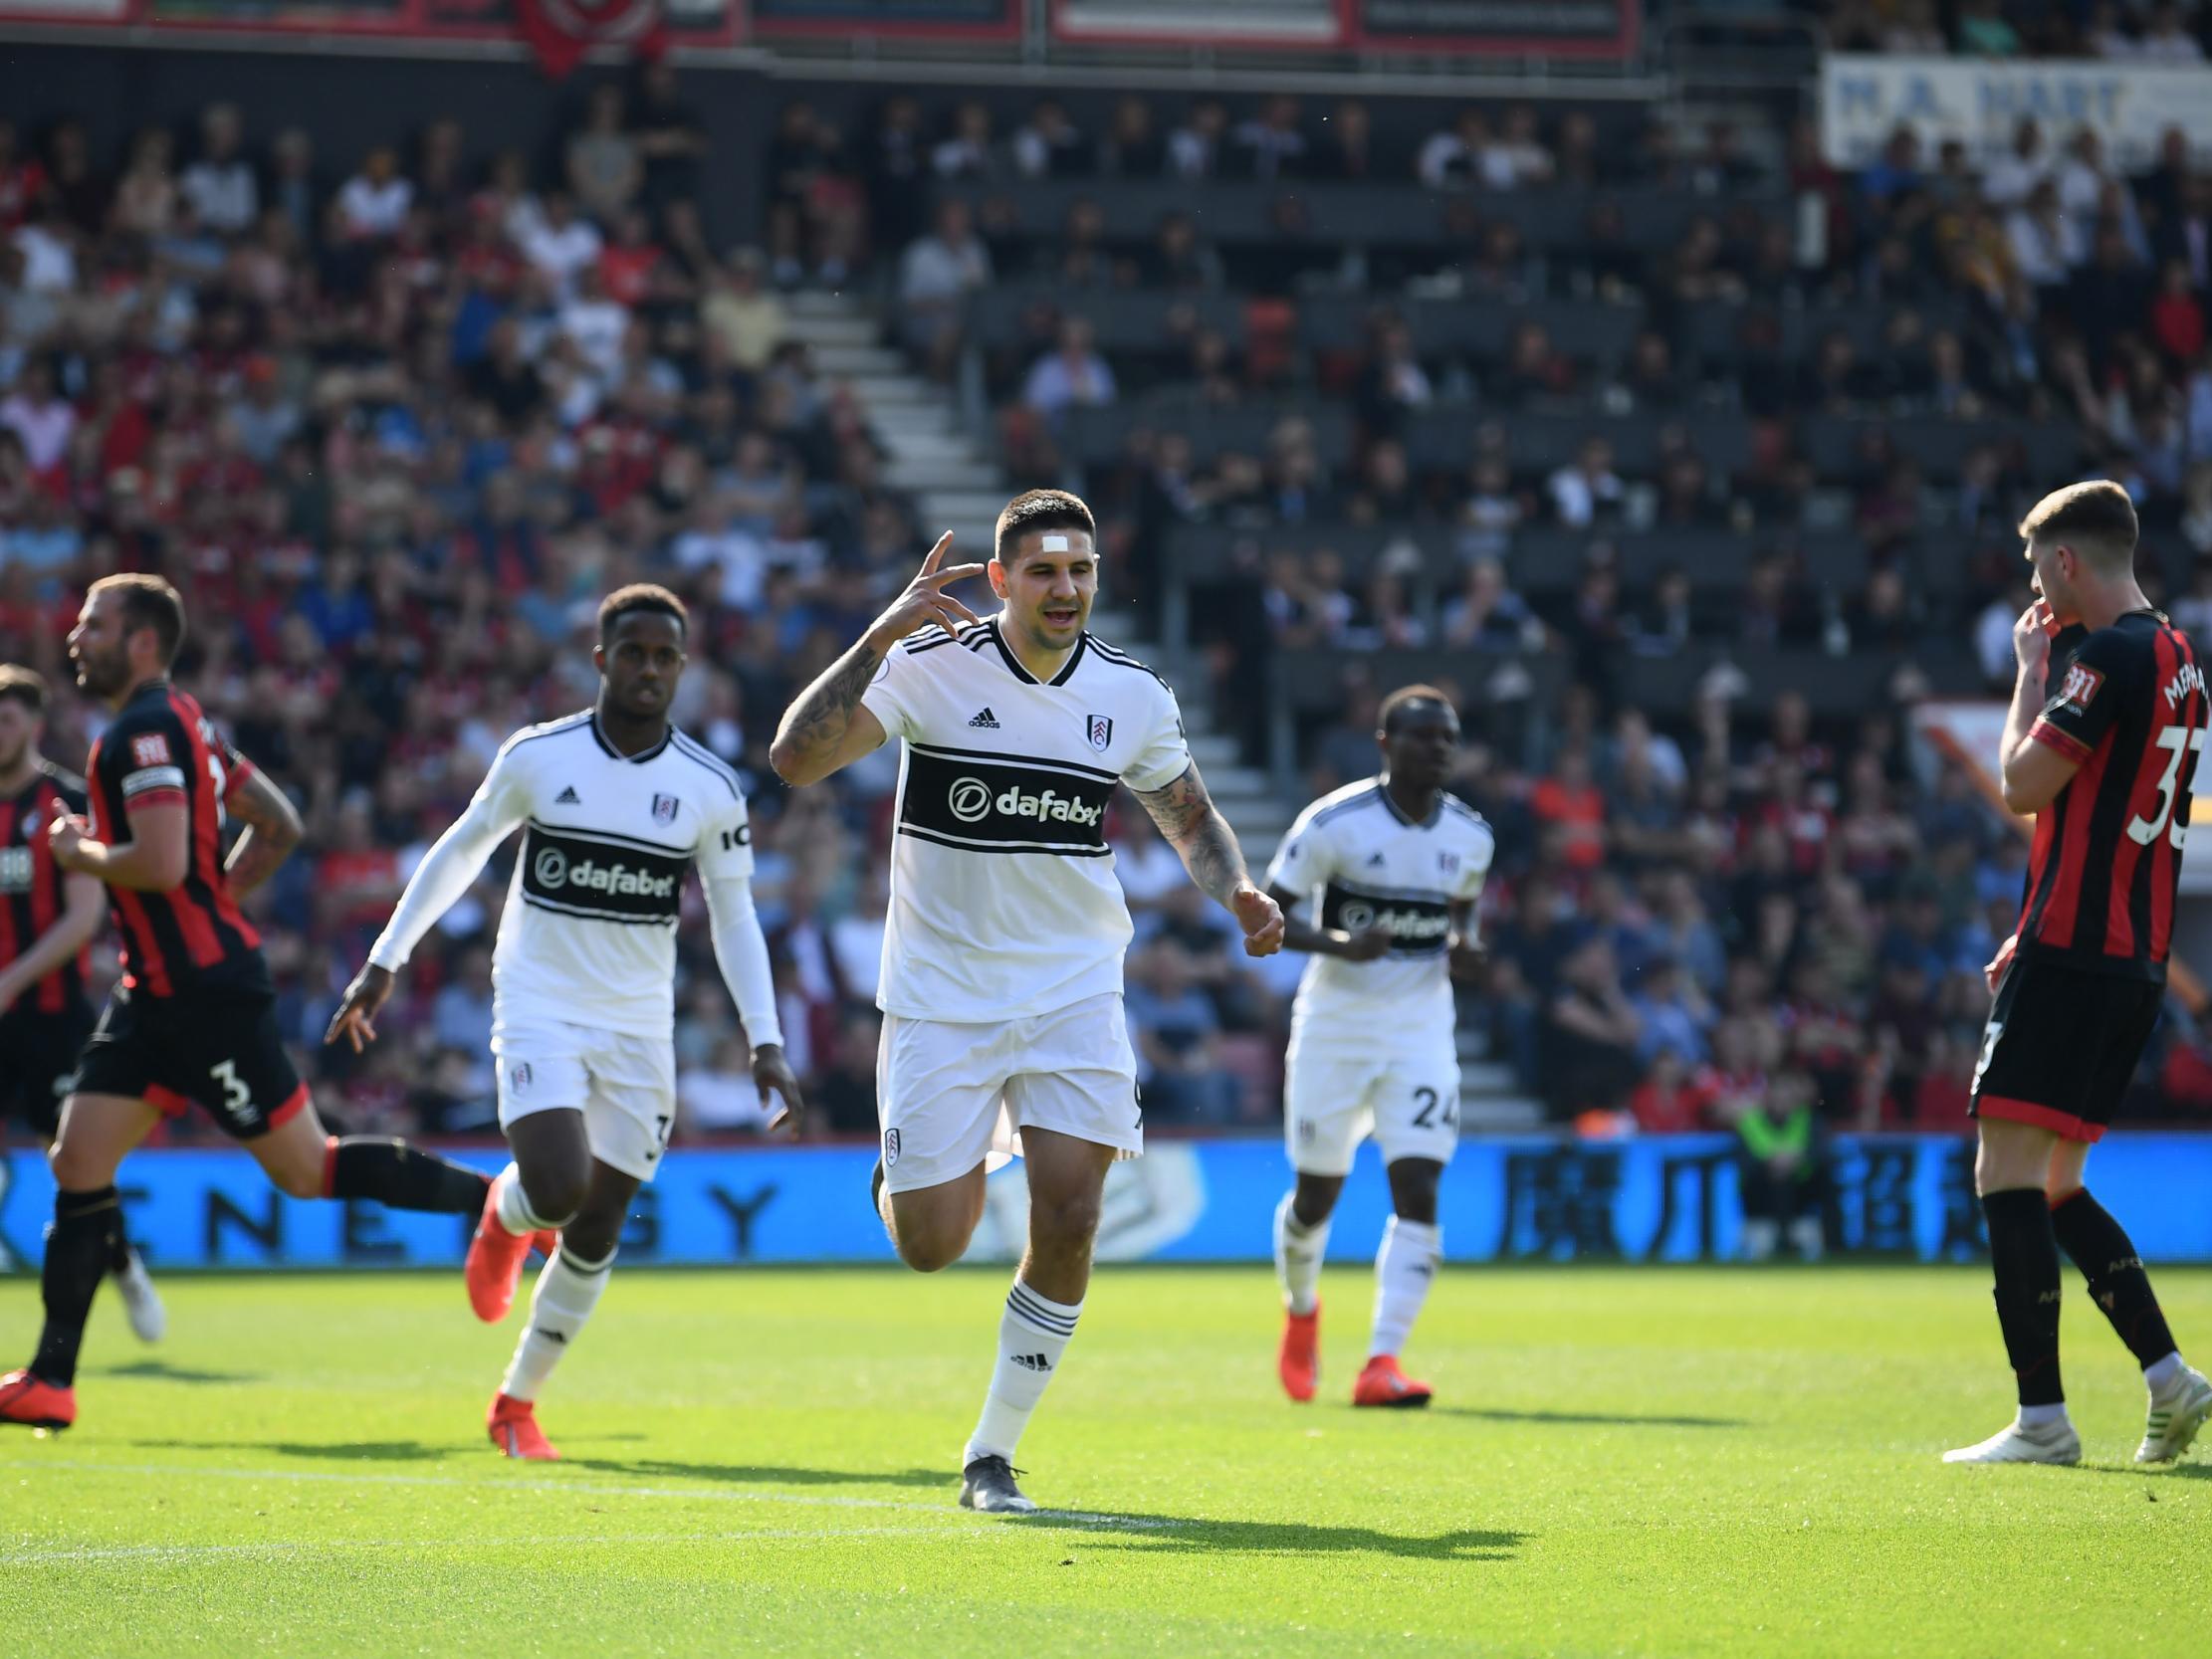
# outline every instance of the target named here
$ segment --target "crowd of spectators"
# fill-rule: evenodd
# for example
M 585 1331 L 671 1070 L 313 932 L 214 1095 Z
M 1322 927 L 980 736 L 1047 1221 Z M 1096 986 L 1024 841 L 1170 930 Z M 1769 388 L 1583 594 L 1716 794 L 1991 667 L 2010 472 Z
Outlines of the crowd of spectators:
M 97 153 L 79 122 L 0 138 L 0 654 L 69 683 L 61 645 L 87 580 L 115 569 L 158 569 L 183 589 L 191 626 L 178 677 L 303 808 L 309 842 L 253 902 L 280 987 L 285 1030 L 332 1116 L 353 1127 L 491 1128 L 489 944 L 512 848 L 416 957 L 382 1040 L 361 1059 L 319 1045 L 322 1025 L 420 854 L 456 815 L 509 731 L 590 702 L 593 605 L 612 586 L 643 578 L 673 585 L 692 606 L 692 655 L 675 718 L 749 776 L 757 797 L 760 910 L 774 936 L 791 1058 L 823 1099 L 818 1128 L 873 1132 L 871 1069 L 856 1062 L 880 930 L 887 758 L 840 795 L 783 800 L 761 757 L 789 691 L 839 651 L 909 573 L 917 538 L 911 501 L 883 482 L 885 456 L 849 389 L 816 373 L 761 249 L 708 247 L 700 230 L 705 142 L 670 70 L 592 91 L 554 162 L 539 172 L 521 150 L 473 167 L 459 118 L 360 156 L 325 157 L 306 130 L 261 130 L 237 107 L 213 106 L 184 133 L 149 127 L 116 156 Z M 682 928 L 679 1039 L 686 1111 L 697 1126 L 757 1124 L 739 1031 L 697 916 Z M 103 712 L 62 697 L 47 745 L 61 763 L 80 766 Z
M 2097 133 L 2021 121 L 2011 155 L 1981 170 L 1956 143 L 1927 154 L 1907 127 L 1863 171 L 1831 166 L 1813 125 L 1749 136 L 1728 123 L 1600 146 L 1588 116 L 1483 105 L 1394 155 L 1367 148 L 1365 111 L 1266 99 L 1239 116 L 1201 97 L 1175 125 L 1126 105 L 1093 134 L 1049 108 L 998 147 L 974 113 L 948 177 L 1061 180 L 1066 214 L 1056 237 L 1021 227 L 988 195 L 944 198 L 898 272 L 908 344 L 941 373 L 966 349 L 981 357 L 1016 476 L 1088 490 L 1122 573 L 1157 582 L 1160 546 L 1197 525 L 1254 551 L 1240 575 L 1203 590 L 1194 609 L 1221 709 L 1248 711 L 1255 746 L 1274 653 L 1331 648 L 1346 666 L 1340 721 L 1303 736 L 1312 793 L 1371 771 L 1373 712 L 1400 648 L 1560 654 L 1570 666 L 1566 706 L 1535 722 L 1500 722 L 1480 670 L 1457 683 L 1472 743 L 1459 790 L 1494 822 L 1501 852 L 1484 906 L 1492 978 L 1465 1012 L 1554 1119 L 1597 1131 L 1741 1125 L 1785 1221 L 1831 1129 L 1961 1130 L 1988 997 L 1981 973 L 2018 910 L 2025 844 L 1954 766 L 1934 764 L 1897 707 L 1819 730 L 1799 696 L 1758 712 L 1706 696 L 1689 723 L 1659 729 L 1620 694 L 1621 661 L 1760 644 L 1826 657 L 1945 647 L 1973 655 L 1993 692 L 2012 683 L 2011 623 L 2028 599 L 2013 525 L 2046 488 L 2001 416 L 2072 426 L 2093 466 L 2127 484 L 2145 523 L 2144 585 L 2190 628 L 2212 627 L 2212 180 L 2172 132 L 2155 167 L 2130 179 L 2108 166 Z M 1130 174 L 1242 179 L 1282 203 L 1300 180 L 1371 179 L 1442 193 L 1447 231 L 1385 262 L 1346 248 L 1282 286 L 1253 279 L 1270 250 L 1209 246 L 1201 221 L 1171 211 L 1148 243 L 1110 237 L 1096 195 Z M 1641 309 L 1631 346 L 1607 359 L 1531 313 L 1496 355 L 1422 353 L 1407 311 L 1439 294 L 1486 305 L 1546 302 Z M 1190 318 L 1141 350 L 1101 350 L 1085 311 L 1087 295 L 1163 292 L 1289 300 L 1292 315 L 1233 337 Z M 1563 464 L 1530 469 L 1510 441 L 1520 413 L 1658 419 L 1657 459 L 1633 470 L 1595 433 Z M 2138 1116 L 2205 1116 L 2207 1047 L 2177 1000 L 2132 1104 Z M 1622 543 L 1657 528 L 1752 548 L 1745 580 L 1716 591 L 1675 568 L 1633 574 Z M 1546 182 L 1592 193 L 1587 235 L 1536 250 L 1485 201 Z M 996 357 L 960 339 L 965 294 L 1031 279 L 1025 344 Z M 1706 200 L 1674 247 L 1640 252 L 1620 236 L 1619 198 L 1630 190 Z M 1122 454 L 1087 466 L 1060 442 L 1071 406 L 1140 405 Z M 1349 292 L 1373 308 L 1356 351 L 1300 343 L 1295 307 Z M 1408 439 L 1424 420 L 1459 406 L 1478 412 L 1465 462 L 1423 470 Z M 1955 471 L 1929 469 L 1885 421 L 1956 422 L 1971 438 Z M 1749 461 L 1731 472 L 1696 447 L 1699 413 L 1749 417 Z M 1863 435 L 1844 468 L 1816 466 L 1802 433 L 1812 415 L 1851 417 Z M 1257 450 L 1196 442 L 1217 413 L 1283 409 Z M 1806 556 L 1815 534 L 1849 539 L 1857 573 L 1847 587 Z M 1412 533 L 1360 565 L 1327 544 L 1380 524 Z M 1735 317 L 1733 349 L 1698 351 L 1687 322 L 1716 307 Z M 1352 416 L 1350 453 L 1332 457 L 1313 417 L 1331 404 Z M 1528 562 L 1534 534 L 1583 538 L 1563 568 Z M 1965 5 L 1954 22 L 1969 43 L 1991 37 L 1998 8 Z M 1879 348 L 1855 345 L 1845 313 L 1880 310 Z M 1902 29 L 1933 7 L 1838 8 Z M 1171 971 L 1162 990 L 1201 1033 L 1193 987 Z M 2120 21 L 2149 40 L 2171 36 L 2167 7 Z M 1438 586 L 1429 550 L 1452 550 L 1458 574 Z
M 1958 1128 L 1982 1002 L 1977 973 L 2018 890 L 2019 844 L 1950 770 L 1925 767 L 1893 711 L 1822 731 L 1790 701 L 1758 718 L 1708 699 L 1689 727 L 1656 730 L 1615 695 L 1607 663 L 1732 636 L 1838 651 L 1969 630 L 1996 680 L 2019 589 L 2009 524 L 2044 481 L 1995 438 L 1939 483 L 1877 435 L 1844 477 L 1819 474 L 1793 436 L 1806 410 L 1972 420 L 2000 407 L 2070 419 L 2138 495 L 2155 547 L 2181 551 L 2176 611 L 2212 624 L 2212 359 L 2204 347 L 2212 192 L 2178 147 L 2140 179 L 2109 178 L 2092 139 L 2025 130 L 2011 170 L 1918 155 L 1907 133 L 1865 173 L 1830 169 L 1811 133 L 1742 134 L 1726 123 L 1603 144 L 1589 115 L 1481 106 L 1421 137 L 1379 138 L 1361 102 L 1122 100 L 1091 133 L 1048 98 L 1003 132 L 986 104 L 890 97 L 855 142 L 803 104 L 784 110 L 768 151 L 762 246 L 710 248 L 698 208 L 712 169 L 673 72 L 660 67 L 589 93 L 553 166 L 513 151 L 477 168 L 458 120 L 330 168 L 305 130 L 265 131 L 228 106 L 100 156 L 79 123 L 0 136 L 0 648 L 64 681 L 59 642 L 85 580 L 116 568 L 158 568 L 182 586 L 195 624 L 180 676 L 304 807 L 310 844 L 256 901 L 294 1041 L 332 1113 L 354 1127 L 489 1128 L 489 956 L 506 856 L 434 936 L 366 1058 L 320 1049 L 322 1023 L 419 854 L 459 809 L 507 731 L 588 701 L 591 606 L 620 581 L 666 580 L 692 603 L 694 652 L 676 717 L 747 775 L 785 1029 L 825 1131 L 868 1133 L 892 754 L 789 797 L 760 761 L 783 701 L 870 618 L 925 540 L 859 402 L 788 335 L 793 290 L 878 279 L 892 329 L 927 369 L 957 374 L 969 296 L 1031 273 L 1064 289 L 1031 354 L 994 369 L 1013 473 L 1083 486 L 1131 568 L 1174 527 L 1400 522 L 1444 534 L 1461 573 L 1433 605 L 1389 559 L 1356 577 L 1329 551 L 1271 550 L 1208 647 L 1223 687 L 1260 685 L 1280 644 L 1335 646 L 1350 669 L 1340 724 L 1308 735 L 1316 790 L 1373 767 L 1373 697 L 1389 688 L 1388 648 L 1428 643 L 1565 655 L 1575 667 L 1565 706 L 1506 733 L 1469 682 L 1467 797 L 1498 826 L 1501 858 L 1484 905 L 1493 980 L 1467 1012 L 1557 1118 L 1601 1126 L 1792 1121 L 1802 1093 L 1825 1124 Z M 1156 1122 L 1270 1124 L 1295 958 L 1248 965 L 1138 812 L 1111 824 L 1138 924 L 1128 1002 Z M 1083 211 L 1091 180 L 1113 176 L 1238 181 L 1293 203 L 1299 180 L 1386 180 L 1457 203 L 1432 258 L 1215 248 L 1188 215 L 1125 248 Z M 1489 425 L 1462 467 L 1420 471 L 1403 438 L 1428 410 L 1456 401 L 1494 412 L 1740 409 L 1759 423 L 1752 464 L 1731 474 L 1678 437 L 1650 471 L 1624 467 L 1595 437 L 1569 465 L 1528 473 Z M 1167 372 L 1099 345 L 1080 296 L 1110 289 L 1362 294 L 1376 309 L 1359 349 L 1320 353 L 1286 330 L 1179 334 Z M 1260 453 L 1193 463 L 1188 431 L 1162 424 L 1090 475 L 1056 456 L 1053 425 L 1069 408 L 1139 396 L 1168 380 L 1217 408 L 1274 395 L 1352 411 L 1356 446 L 1341 468 L 1295 418 Z M 1616 363 L 1531 320 L 1497 360 L 1425 356 L 1395 308 L 1424 296 L 1644 306 L 1648 322 Z M 695 916 L 680 933 L 679 1045 L 690 1130 L 756 1126 L 742 1042 Z M 1761 538 L 1750 581 L 1719 604 L 1675 573 L 1632 585 L 1615 543 L 1653 524 Z M 1071 232 L 1033 273 L 991 210 L 931 201 L 942 180 L 1064 180 Z M 1535 253 L 1482 200 L 1547 182 L 1593 193 L 1589 237 Z M 1769 327 L 1776 309 L 1879 302 L 1900 318 L 1880 354 L 1834 335 L 1798 359 Z M 1627 189 L 1708 200 L 1678 247 L 1641 254 L 1610 233 Z M 2151 1108 L 2205 1111 L 2212 1070 L 2179 1017 L 2163 1038 Z M 1846 526 L 1871 550 L 1863 589 L 1829 592 L 1790 538 Z M 1678 336 L 1691 307 L 1740 306 L 1750 354 L 1702 361 Z M 1515 549 L 1536 526 L 1589 537 L 1568 581 L 1530 581 Z M 1904 548 L 1938 524 L 1972 566 L 1939 607 Z M 64 699 L 50 747 L 78 762 L 100 715 Z M 1784 230 L 1733 205 L 1738 188 L 1791 202 Z

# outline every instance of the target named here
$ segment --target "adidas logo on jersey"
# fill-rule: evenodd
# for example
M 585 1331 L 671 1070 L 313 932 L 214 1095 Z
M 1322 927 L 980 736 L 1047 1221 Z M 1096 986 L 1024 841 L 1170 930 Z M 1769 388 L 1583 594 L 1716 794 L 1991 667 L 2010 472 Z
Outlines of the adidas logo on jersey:
M 967 724 L 971 728 L 999 729 L 999 724 L 991 708 L 987 706 L 973 717 Z
M 570 785 L 564 787 L 555 798 L 554 804 L 580 804 L 580 797 L 574 787 Z
M 1052 1367 L 1047 1357 L 1041 1353 L 1017 1354 L 1010 1357 L 1012 1362 L 1024 1368 L 1039 1372 L 1049 1371 Z

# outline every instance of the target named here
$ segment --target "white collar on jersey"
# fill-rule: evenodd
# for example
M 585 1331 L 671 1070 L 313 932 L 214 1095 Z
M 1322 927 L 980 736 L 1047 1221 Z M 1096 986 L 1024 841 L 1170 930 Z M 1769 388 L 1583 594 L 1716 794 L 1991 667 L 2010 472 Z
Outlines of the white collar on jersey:
M 613 745 L 602 728 L 594 709 L 590 715 L 588 724 L 593 738 L 609 757 L 635 764 L 643 763 L 660 755 L 673 740 L 674 728 L 672 721 L 666 726 L 661 740 L 647 749 L 633 754 L 624 754 Z
M 998 617 L 995 615 L 986 625 L 992 640 L 1009 671 L 1023 684 L 1036 685 L 1040 683 L 1021 663 L 1003 638 Z M 1089 637 L 1086 630 L 1069 654 L 1065 663 L 1048 684 L 1057 687 L 1067 683 L 1088 648 Z
M 1434 809 L 1427 818 L 1418 820 L 1409 816 L 1395 799 L 1382 777 L 1378 775 L 1375 781 L 1376 791 L 1389 813 L 1404 826 L 1424 829 L 1435 828 L 1440 821 L 1444 812 L 1443 791 L 1439 790 Z

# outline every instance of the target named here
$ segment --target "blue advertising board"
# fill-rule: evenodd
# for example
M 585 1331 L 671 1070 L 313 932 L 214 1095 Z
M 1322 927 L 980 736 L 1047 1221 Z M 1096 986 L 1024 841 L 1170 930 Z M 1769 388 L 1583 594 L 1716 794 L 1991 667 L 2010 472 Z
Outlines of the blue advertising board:
M 1447 1170 L 1439 1202 L 1447 1257 L 1455 1261 L 1701 1261 L 1733 1257 L 1743 1229 L 1731 1139 L 1719 1135 L 1598 1142 L 1521 1138 L 1465 1141 Z M 119 1176 L 132 1236 L 157 1266 L 224 1269 L 441 1266 L 460 1263 L 471 1220 L 399 1213 L 369 1202 L 305 1202 L 277 1194 L 247 1154 L 228 1148 L 149 1148 L 127 1159 Z M 623 1244 L 626 1262 L 674 1265 L 890 1261 L 891 1252 L 867 1202 L 871 1147 L 845 1144 L 673 1149 L 654 1184 L 640 1192 Z M 1146 1157 L 1114 1166 L 1099 1241 L 1103 1260 L 1259 1261 L 1269 1256 L 1271 1215 L 1289 1175 L 1275 1140 L 1157 1140 Z M 1918 1261 L 1973 1260 L 1985 1246 L 1972 1184 L 1972 1142 L 1947 1137 L 1841 1137 L 1833 1147 L 1832 1247 L 1843 1253 Z M 2093 1159 L 2096 1191 L 2126 1224 L 2147 1261 L 2212 1261 L 2212 1137 L 2144 1134 L 2114 1138 Z M 6 1188 L 0 1191 L 0 1259 L 18 1270 L 37 1261 L 54 1188 L 42 1156 L 22 1146 L 5 1153 Z M 1387 1188 L 1369 1146 L 1346 1188 L 1332 1235 L 1332 1254 L 1351 1260 L 1375 1250 L 1388 1209 Z M 1018 1163 L 995 1174 L 972 1259 L 1013 1259 L 1025 1232 L 1026 1198 Z M 500 1160 L 490 1151 L 464 1154 L 487 1169 Z

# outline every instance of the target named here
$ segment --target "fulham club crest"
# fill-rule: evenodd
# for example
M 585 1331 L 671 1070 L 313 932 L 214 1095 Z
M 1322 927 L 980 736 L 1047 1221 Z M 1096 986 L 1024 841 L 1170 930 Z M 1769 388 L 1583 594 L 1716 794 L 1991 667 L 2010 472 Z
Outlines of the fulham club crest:
M 655 824 L 665 826 L 671 824 L 675 819 L 679 804 L 678 799 L 671 794 L 657 793 L 653 796 L 651 811 Z
M 1111 718 L 1094 714 L 1087 717 L 1086 733 L 1090 745 L 1095 751 L 1104 752 L 1111 742 L 1113 724 Z

